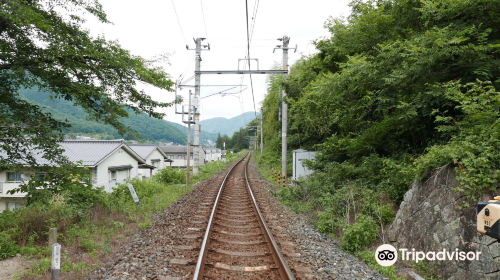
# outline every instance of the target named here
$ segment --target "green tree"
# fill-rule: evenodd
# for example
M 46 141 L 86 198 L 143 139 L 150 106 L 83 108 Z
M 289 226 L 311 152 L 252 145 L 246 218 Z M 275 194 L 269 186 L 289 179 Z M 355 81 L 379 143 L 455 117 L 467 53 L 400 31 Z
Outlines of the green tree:
M 156 108 L 169 107 L 172 103 L 156 102 L 142 90 L 137 88 L 137 81 L 159 88 L 171 91 L 173 83 L 168 75 L 160 65 L 167 58 L 163 56 L 150 60 L 131 54 L 120 46 L 118 42 L 106 40 L 103 36 L 93 37 L 81 27 L 85 20 L 83 16 L 90 15 L 94 16 L 103 23 L 109 23 L 100 3 L 96 0 L 1 0 L 0 5 L 0 145 L 0 167 L 22 164 L 37 165 L 33 151 L 42 151 L 45 158 L 55 160 L 62 152 L 56 148 L 56 142 L 62 139 L 62 130 L 70 126 L 68 122 L 55 120 L 53 116 L 19 97 L 18 91 L 23 88 L 34 88 L 51 93 L 51 98 L 58 98 L 68 100 L 83 108 L 88 115 L 88 119 L 95 120 L 112 125 L 121 134 L 135 134 L 132 130 L 121 122 L 119 118 L 128 116 L 127 108 L 136 113 L 144 112 L 148 115 L 157 118 L 162 118 L 165 114 L 156 112 Z

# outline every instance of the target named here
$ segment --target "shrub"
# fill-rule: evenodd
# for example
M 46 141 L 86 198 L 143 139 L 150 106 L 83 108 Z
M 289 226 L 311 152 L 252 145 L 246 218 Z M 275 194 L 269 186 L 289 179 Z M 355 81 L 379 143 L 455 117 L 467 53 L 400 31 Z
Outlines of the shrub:
M 0 260 L 3 259 L 15 256 L 18 253 L 19 249 L 18 245 L 13 241 L 10 235 L 6 232 L 0 232 Z
M 186 177 L 186 175 L 185 170 L 174 169 L 171 167 L 166 167 L 160 170 L 159 170 L 157 174 L 155 174 L 154 178 L 155 178 L 160 182 L 164 183 L 165 184 L 181 184 L 185 183 Z
M 356 223 L 351 225 L 347 225 L 344 229 L 344 235 L 341 239 L 341 248 L 349 252 L 354 252 L 359 251 L 363 249 L 368 245 L 372 243 L 376 240 L 379 228 L 379 227 L 375 220 L 371 217 L 363 214 L 358 214 Z

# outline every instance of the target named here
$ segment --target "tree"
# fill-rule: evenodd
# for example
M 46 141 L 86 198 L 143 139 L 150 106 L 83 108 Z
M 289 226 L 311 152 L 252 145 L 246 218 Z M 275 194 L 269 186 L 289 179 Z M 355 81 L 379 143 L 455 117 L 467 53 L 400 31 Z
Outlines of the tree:
M 105 24 L 109 22 L 98 0 L 0 0 L 0 168 L 22 164 L 37 166 L 36 154 L 40 153 L 47 159 L 55 160 L 61 153 L 56 144 L 62 137 L 62 129 L 69 126 L 68 122 L 55 120 L 50 113 L 43 112 L 39 106 L 33 105 L 19 98 L 18 90 L 25 88 L 34 88 L 51 93 L 51 99 L 56 98 L 68 100 L 83 108 L 88 115 L 88 119 L 112 125 L 122 135 L 131 135 L 135 132 L 119 121 L 119 118 L 128 116 L 127 107 L 135 113 L 144 112 L 150 116 L 161 119 L 165 113 L 158 113 L 154 109 L 168 107 L 174 103 L 156 102 L 142 90 L 136 89 L 137 81 L 162 89 L 172 91 L 173 82 L 160 64 L 166 60 L 165 56 L 150 60 L 135 56 L 121 47 L 117 41 L 108 41 L 102 36 L 94 38 L 81 26 L 85 21 L 82 15 L 92 15 Z
M 224 140 L 221 136 L 219 131 L 216 141 L 216 148 L 223 149 L 224 147 Z

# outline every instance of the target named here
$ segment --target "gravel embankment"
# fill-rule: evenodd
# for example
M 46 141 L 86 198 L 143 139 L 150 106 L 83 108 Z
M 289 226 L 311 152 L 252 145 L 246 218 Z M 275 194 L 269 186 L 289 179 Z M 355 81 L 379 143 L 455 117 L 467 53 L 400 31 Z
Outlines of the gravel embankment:
M 193 230 L 197 225 L 191 222 L 199 220 L 205 208 L 202 203 L 221 183 L 227 171 L 223 170 L 212 177 L 195 185 L 192 191 L 168 207 L 160 214 L 155 217 L 153 225 L 149 228 L 142 231 L 139 237 L 125 246 L 120 253 L 116 254 L 114 260 L 104 264 L 90 275 L 88 279 L 104 279 L 108 280 L 129 279 L 156 279 L 160 280 L 181 279 L 190 279 L 194 270 L 202 235 L 205 229 Z M 311 228 L 298 216 L 292 213 L 269 194 L 270 183 L 261 179 L 252 161 L 249 169 L 249 176 L 256 193 L 257 199 L 275 238 L 279 242 L 289 244 L 281 247 L 286 259 L 291 268 L 298 267 L 305 268 L 304 272 L 296 273 L 297 279 L 385 279 L 356 258 L 341 251 L 337 242 Z M 181 265 L 169 263 L 173 259 L 189 260 L 189 264 Z M 191 251 L 177 246 L 193 246 Z M 197 238 L 185 238 L 196 234 Z M 300 256 L 292 255 L 299 252 Z M 285 253 L 292 253 L 288 257 Z

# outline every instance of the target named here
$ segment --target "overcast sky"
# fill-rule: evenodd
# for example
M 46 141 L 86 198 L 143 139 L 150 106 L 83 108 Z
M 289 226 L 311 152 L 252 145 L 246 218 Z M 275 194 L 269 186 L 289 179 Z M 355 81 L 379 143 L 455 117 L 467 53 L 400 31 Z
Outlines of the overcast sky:
M 130 50 L 132 54 L 150 58 L 156 55 L 170 53 L 170 65 L 165 67 L 175 82 L 183 72 L 186 79 L 194 75 L 194 51 L 184 48 L 187 43 L 191 49 L 195 47 L 193 37 L 206 37 L 212 51 L 202 51 L 201 70 L 236 70 L 238 66 L 238 58 L 245 58 L 247 41 L 245 0 L 172 0 L 142 0 L 99 0 L 113 25 L 102 24 L 90 18 L 86 26 L 93 35 L 104 34 L 108 40 L 118 40 L 123 48 Z M 271 69 L 274 63 L 282 61 L 282 50 L 277 50 L 273 54 L 273 48 L 281 43 L 275 39 L 289 35 L 291 48 L 298 44 L 298 53 L 289 52 L 289 66 L 303 55 L 309 55 L 316 51 L 311 41 L 330 34 L 323 26 L 328 17 L 347 16 L 349 12 L 348 1 L 344 0 L 327 1 L 323 0 L 296 1 L 274 0 L 248 0 L 248 9 L 250 26 L 255 22 L 250 49 L 250 57 L 259 59 L 259 69 Z M 243 84 L 249 88 L 239 94 L 223 96 L 217 95 L 202 99 L 201 120 L 217 117 L 231 118 L 244 112 L 255 111 L 249 76 L 243 78 Z M 242 75 L 201 75 L 201 85 L 236 85 L 241 83 Z M 255 107 L 258 111 L 266 93 L 266 75 L 252 75 L 255 103 Z M 175 93 L 160 90 L 140 84 L 143 89 L 156 100 L 169 102 L 175 99 Z M 206 96 L 228 88 L 202 87 L 201 96 Z M 168 108 L 166 120 L 181 123 L 180 115 L 175 115 L 173 108 Z M 187 96 L 189 89 L 185 88 L 177 93 Z M 254 6 L 258 3 L 256 15 L 253 21 Z M 252 62 L 252 69 L 256 69 L 256 63 Z M 227 92 L 237 92 L 236 88 Z M 178 20 L 174 9 L 174 5 L 177 12 Z M 189 84 L 195 84 L 193 79 Z

